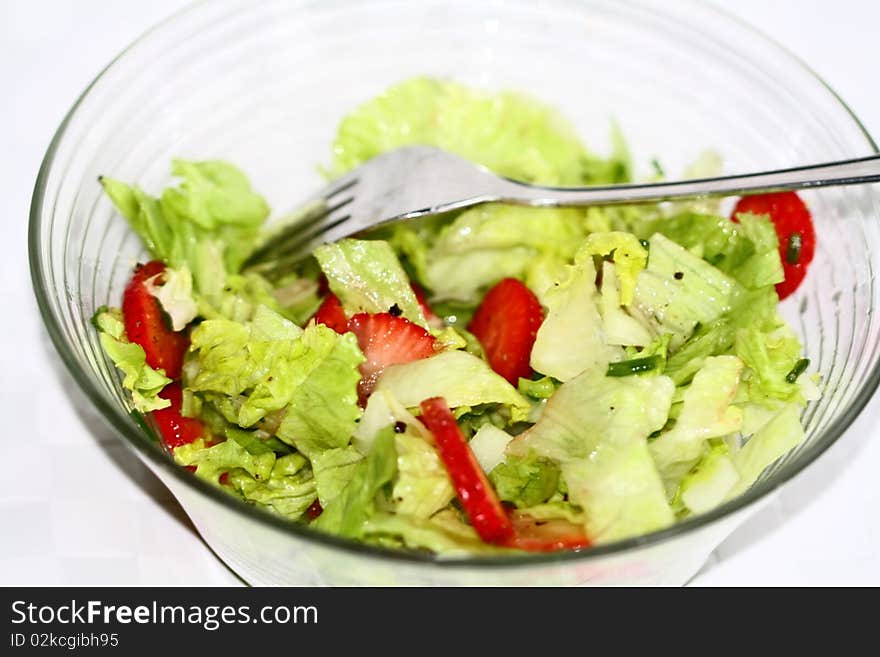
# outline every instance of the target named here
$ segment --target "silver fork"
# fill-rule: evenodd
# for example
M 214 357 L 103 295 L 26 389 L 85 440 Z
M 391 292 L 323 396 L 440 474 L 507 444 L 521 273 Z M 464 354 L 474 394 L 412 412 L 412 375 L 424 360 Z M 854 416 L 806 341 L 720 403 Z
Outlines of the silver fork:
M 245 267 L 277 273 L 287 271 L 320 244 L 344 238 L 387 223 L 453 211 L 488 202 L 498 202 L 539 207 L 617 205 L 692 199 L 876 182 L 880 181 L 880 155 L 778 170 L 729 176 L 668 182 L 572 188 L 548 187 L 523 183 L 501 177 L 463 158 L 436 148 L 424 146 L 408 146 L 381 154 L 330 183 L 300 207 L 300 211 L 248 258 Z

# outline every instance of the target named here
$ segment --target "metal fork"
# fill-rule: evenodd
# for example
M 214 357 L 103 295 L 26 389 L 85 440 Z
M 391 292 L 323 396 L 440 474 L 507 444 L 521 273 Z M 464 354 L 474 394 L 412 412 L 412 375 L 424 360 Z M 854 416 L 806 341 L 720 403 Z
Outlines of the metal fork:
M 729 176 L 658 183 L 566 188 L 532 185 L 501 177 L 463 158 L 436 148 L 424 146 L 408 146 L 381 154 L 327 185 L 300 207 L 300 211 L 248 258 L 245 267 L 275 273 L 288 271 L 320 244 L 344 238 L 387 223 L 453 211 L 488 202 L 498 202 L 539 207 L 619 205 L 750 194 L 838 185 L 850 185 L 880 181 L 880 155 L 778 170 Z

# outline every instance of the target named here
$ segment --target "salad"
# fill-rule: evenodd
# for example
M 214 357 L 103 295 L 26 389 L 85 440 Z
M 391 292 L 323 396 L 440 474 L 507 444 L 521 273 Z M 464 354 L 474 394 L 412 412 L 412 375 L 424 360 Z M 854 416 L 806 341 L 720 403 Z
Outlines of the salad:
M 180 182 L 155 196 L 118 179 L 101 178 L 105 192 L 142 240 L 151 260 L 135 268 L 118 308 L 100 308 L 93 318 L 103 349 L 119 370 L 135 411 L 143 416 L 178 464 L 247 503 L 325 532 L 393 549 L 429 551 L 439 555 L 577 550 L 658 530 L 710 509 L 748 489 L 765 468 L 802 441 L 801 409 L 819 392 L 798 338 L 777 312 L 779 301 L 799 287 L 813 256 L 815 237 L 809 210 L 794 192 L 742 198 L 728 217 L 712 202 L 581 209 L 538 209 L 491 204 L 389 227 L 320 247 L 296 269 L 248 257 L 279 233 L 266 202 L 240 170 L 225 161 L 173 161 L 172 173 Z M 489 93 L 447 81 L 419 77 L 399 84 L 355 110 L 340 123 L 327 173 L 335 177 L 387 149 L 417 143 L 440 146 L 514 179 L 559 186 L 621 183 L 633 180 L 635 169 L 620 131 L 613 128 L 613 153 L 603 158 L 587 150 L 560 114 L 536 100 L 518 93 Z M 718 158 L 707 154 L 690 175 L 717 173 Z M 665 174 L 655 161 L 654 179 Z

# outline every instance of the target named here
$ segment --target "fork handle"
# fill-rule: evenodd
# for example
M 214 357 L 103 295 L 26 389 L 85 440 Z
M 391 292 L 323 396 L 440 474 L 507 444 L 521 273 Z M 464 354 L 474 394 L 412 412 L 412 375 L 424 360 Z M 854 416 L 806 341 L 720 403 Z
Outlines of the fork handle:
M 535 206 L 576 206 L 648 203 L 722 196 L 745 195 L 837 185 L 849 185 L 880 182 L 880 154 L 866 157 L 835 162 L 797 167 L 766 172 L 669 182 L 574 188 L 561 188 L 532 185 L 501 179 L 496 200 L 507 203 Z

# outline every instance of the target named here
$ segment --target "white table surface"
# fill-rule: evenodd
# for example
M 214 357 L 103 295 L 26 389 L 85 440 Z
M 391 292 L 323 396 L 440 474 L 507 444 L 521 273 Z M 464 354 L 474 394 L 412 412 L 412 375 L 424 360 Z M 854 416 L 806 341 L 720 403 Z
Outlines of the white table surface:
M 32 293 L 26 258 L 26 226 L 31 192 L 39 164 L 55 128 L 78 94 L 108 61 L 142 31 L 185 4 L 179 0 L 30 0 L 0 0 L 0 76 L 3 92 L 0 113 L 0 196 L 3 200 L 4 253 L 0 267 L 7 344 L 0 369 L 0 406 L 5 427 L 0 447 L 0 585 L 238 585 L 242 584 L 203 544 L 172 497 L 80 399 L 43 330 Z M 880 585 L 880 447 L 879 396 L 846 435 L 784 490 L 776 502 L 759 513 L 727 539 L 692 583 L 699 585 Z M 880 136 L 880 97 L 875 70 L 880 54 L 880 3 L 864 0 L 740 0 L 724 3 L 727 9 L 768 32 L 811 65 L 847 101 L 872 134 Z

